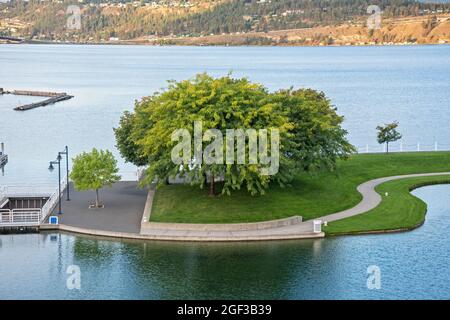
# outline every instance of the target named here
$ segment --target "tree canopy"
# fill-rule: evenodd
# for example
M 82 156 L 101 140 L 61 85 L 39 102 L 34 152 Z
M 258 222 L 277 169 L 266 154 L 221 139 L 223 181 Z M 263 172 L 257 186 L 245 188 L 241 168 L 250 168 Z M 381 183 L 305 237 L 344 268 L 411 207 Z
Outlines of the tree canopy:
M 101 207 L 99 200 L 98 190 L 106 186 L 112 186 L 112 184 L 120 180 L 120 176 L 118 174 L 117 162 L 112 153 L 108 150 L 98 150 L 94 148 L 91 152 L 84 152 L 73 158 L 73 164 L 70 176 L 75 188 L 80 191 L 87 190 L 96 190 L 96 200 L 95 207 Z
M 244 186 L 251 194 L 263 194 L 271 182 L 275 182 L 283 186 L 288 184 L 296 169 L 308 171 L 319 168 L 333 169 L 338 158 L 344 158 L 354 150 L 345 137 L 346 131 L 340 126 L 343 121 L 324 94 L 310 89 L 293 90 L 289 89 L 271 93 L 261 84 L 253 83 L 245 78 L 236 79 L 230 75 L 218 78 L 214 78 L 206 74 L 199 74 L 195 78 L 178 82 L 170 81 L 168 88 L 136 102 L 134 113 L 124 113 L 119 126 L 115 130 L 117 145 L 125 160 L 137 165 L 148 164 L 146 182 L 151 184 L 156 178 L 160 184 L 170 177 L 183 176 L 189 181 L 202 187 L 209 181 L 210 194 L 214 194 L 214 181 L 221 180 L 223 184 L 222 193 L 229 193 Z M 245 133 L 245 161 L 202 163 L 198 165 L 196 157 L 191 155 L 185 163 L 174 163 L 172 156 L 173 150 L 184 136 L 173 137 L 174 132 L 183 128 L 188 136 L 195 138 L 196 131 L 195 124 L 201 122 L 201 154 L 224 155 L 231 151 L 235 160 L 239 158 L 238 143 L 227 144 L 230 130 L 242 129 Z M 259 153 L 257 162 L 250 162 L 252 130 L 257 131 L 258 149 L 263 145 L 260 138 L 266 134 L 270 137 L 262 150 L 267 157 Z M 277 162 L 277 170 L 272 174 L 264 174 L 264 169 L 273 164 L 266 161 L 270 157 Z M 199 147 L 189 139 L 189 151 Z M 279 136 L 279 143 L 271 139 L 275 136 Z M 276 148 L 280 152 L 274 159 Z

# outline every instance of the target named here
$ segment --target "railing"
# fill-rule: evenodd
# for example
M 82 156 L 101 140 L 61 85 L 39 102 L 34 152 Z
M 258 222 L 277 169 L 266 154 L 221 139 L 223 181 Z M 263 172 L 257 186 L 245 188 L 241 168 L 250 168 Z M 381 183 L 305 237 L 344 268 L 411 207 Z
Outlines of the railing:
M 39 225 L 41 221 L 42 215 L 41 209 L 37 208 L 27 208 L 25 209 L 0 209 L 0 226 L 28 226 Z
M 419 142 L 414 144 L 408 143 L 398 142 L 400 143 L 389 143 L 389 152 L 419 152 L 442 151 L 450 151 L 450 143 L 444 144 L 436 142 L 431 144 L 423 144 Z M 386 152 L 387 149 L 386 144 L 372 145 L 367 144 L 364 146 L 357 146 L 357 153 L 381 153 Z
M 46 185 L 31 185 L 27 186 L 21 185 L 16 185 L 0 186 L 0 200 L 13 197 L 40 197 L 44 196 L 49 198 L 41 209 L 31 208 L 11 209 L 13 210 L 5 209 L 0 209 L 1 218 L 0 221 L 0 226 L 21 226 L 38 225 L 43 222 L 52 211 L 58 202 L 59 201 L 58 192 L 58 187 L 55 191 L 54 185 L 44 184 Z M 61 197 L 66 187 L 66 179 L 61 179 Z
M 0 209 L 0 213 L 2 214 L 2 219 L 0 219 L 0 226 L 9 225 L 23 225 L 38 224 L 44 222 L 46 219 L 52 212 L 58 203 L 59 199 L 57 187 L 55 191 L 54 185 L 44 184 L 38 185 L 16 185 L 0 186 L 0 200 L 13 197 L 48 197 L 47 201 L 41 209 L 15 209 L 11 210 L 7 209 Z M 119 172 L 122 181 L 139 181 L 144 173 L 144 168 L 138 168 L 137 170 L 123 171 Z M 66 180 L 65 178 L 61 180 L 61 198 L 67 186 Z
M 41 210 L 41 217 L 40 222 L 44 222 L 48 215 L 50 215 L 53 210 L 58 202 L 60 198 L 63 194 L 66 187 L 67 185 L 66 180 L 65 178 L 61 180 L 61 193 L 58 197 L 58 189 L 57 189 L 52 193 L 47 201 L 44 205 Z

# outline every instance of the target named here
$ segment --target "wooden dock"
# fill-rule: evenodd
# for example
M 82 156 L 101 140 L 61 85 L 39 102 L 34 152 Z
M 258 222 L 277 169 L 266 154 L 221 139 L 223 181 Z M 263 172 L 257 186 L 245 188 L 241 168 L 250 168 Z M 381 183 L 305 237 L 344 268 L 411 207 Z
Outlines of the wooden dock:
M 13 109 L 19 111 L 24 111 L 32 109 L 39 107 L 43 107 L 47 105 L 66 100 L 73 98 L 73 96 L 65 94 L 60 95 L 52 97 L 48 99 L 39 102 L 28 104 L 18 106 Z
M 19 90 L 14 90 L 12 91 L 6 91 L 4 92 L 16 95 L 33 96 L 51 97 L 55 97 L 63 95 L 67 95 L 65 92 L 63 93 L 50 92 L 40 91 Z
M 32 91 L 28 90 L 17 90 L 7 91 L 0 87 L 0 95 L 5 94 L 21 95 L 28 96 L 48 97 L 48 99 L 34 103 L 22 105 L 15 107 L 14 110 L 20 111 L 24 111 L 32 109 L 39 107 L 43 107 L 58 102 L 70 99 L 74 97 L 64 92 L 60 93 L 54 92 Z

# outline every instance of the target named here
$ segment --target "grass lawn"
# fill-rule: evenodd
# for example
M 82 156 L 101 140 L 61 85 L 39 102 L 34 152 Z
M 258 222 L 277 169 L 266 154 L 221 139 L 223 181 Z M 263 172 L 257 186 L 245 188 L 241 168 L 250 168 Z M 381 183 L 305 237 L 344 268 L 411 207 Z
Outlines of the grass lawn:
M 376 187 L 376 191 L 383 196 L 383 202 L 377 207 L 363 214 L 330 223 L 328 226 L 323 228 L 327 235 L 349 234 L 354 233 L 372 231 L 378 231 L 402 229 L 411 229 L 423 223 L 427 209 L 427 205 L 420 199 L 411 194 L 409 190 L 425 185 L 439 183 L 450 183 L 450 176 L 443 176 L 412 178 L 397 180 L 386 182 Z M 388 192 L 388 196 L 384 195 Z
M 223 195 L 212 198 L 207 196 L 207 190 L 202 190 L 197 187 L 182 185 L 163 186 L 158 188 L 155 197 L 150 221 L 165 222 L 194 223 L 229 223 L 262 221 L 289 217 L 295 215 L 301 215 L 305 220 L 347 209 L 355 205 L 361 200 L 361 196 L 356 189 L 358 185 L 368 180 L 381 177 L 403 174 L 438 172 L 450 171 L 450 152 L 419 152 L 413 153 L 369 154 L 353 155 L 348 161 L 340 161 L 335 172 L 324 172 L 312 174 L 302 173 L 297 175 L 289 188 L 281 188 L 275 185 L 270 188 L 265 196 L 251 196 L 245 190 L 234 192 L 231 196 Z

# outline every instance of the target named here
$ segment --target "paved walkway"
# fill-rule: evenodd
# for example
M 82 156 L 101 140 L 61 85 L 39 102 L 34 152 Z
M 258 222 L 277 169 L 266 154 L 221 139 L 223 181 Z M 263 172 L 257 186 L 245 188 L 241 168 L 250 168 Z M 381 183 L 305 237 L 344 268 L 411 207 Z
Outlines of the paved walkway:
M 74 196 L 74 203 L 69 205 L 64 201 L 64 216 L 62 217 L 60 229 L 73 232 L 115 237 L 160 240 L 197 241 L 230 241 L 295 239 L 324 237 L 324 233 L 313 233 L 313 220 L 311 220 L 288 226 L 254 230 L 226 230 L 214 231 L 201 229 L 201 224 L 198 230 L 192 230 L 192 226 L 187 230 L 176 228 L 164 228 L 162 223 L 160 228 L 144 228 L 139 232 L 146 195 L 146 190 L 136 189 L 136 182 L 125 183 L 121 182 L 114 186 L 114 188 L 105 194 L 104 199 L 107 205 L 105 209 L 90 211 L 86 209 L 88 201 L 92 201 L 92 195 L 83 194 Z M 446 175 L 450 175 L 449 171 L 439 173 L 415 174 L 386 177 L 372 180 L 358 186 L 357 190 L 362 194 L 363 200 L 353 208 L 317 218 L 323 221 L 331 222 L 364 213 L 378 206 L 382 199 L 380 195 L 375 191 L 375 187 L 382 183 L 393 180 L 407 178 Z
M 140 229 L 140 225 L 148 190 L 146 188 L 142 189 L 137 187 L 137 182 L 118 182 L 110 188 L 105 188 L 100 190 L 100 200 L 106 207 L 102 209 L 89 209 L 89 204 L 95 203 L 95 192 L 91 191 L 86 191 L 82 192 L 74 191 L 72 183 L 70 186 L 70 201 L 65 201 L 65 192 L 62 199 L 62 210 L 63 214 L 59 215 L 60 223 L 69 226 L 106 231 L 120 232 L 139 233 Z M 58 204 L 52 213 L 57 216 Z
M 357 190 L 362 194 L 363 198 L 359 204 L 349 209 L 317 218 L 323 221 L 330 222 L 347 218 L 367 212 L 378 206 L 382 200 L 382 197 L 374 190 L 377 186 L 385 182 L 400 179 L 419 177 L 446 175 L 450 175 L 450 172 L 442 172 L 440 173 L 414 174 L 393 176 L 380 178 L 368 181 L 358 186 Z M 312 220 L 308 220 L 297 226 L 299 232 L 313 228 L 312 227 Z

